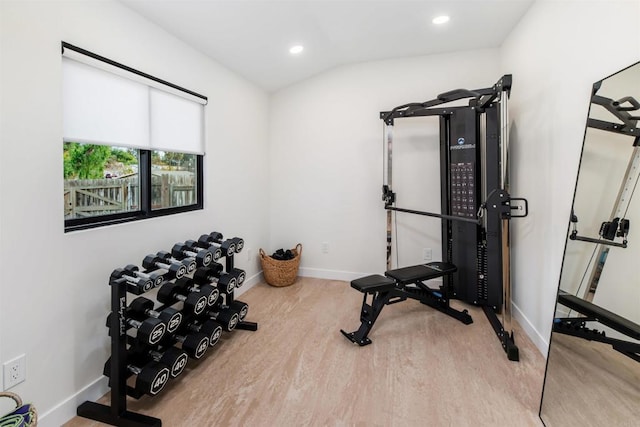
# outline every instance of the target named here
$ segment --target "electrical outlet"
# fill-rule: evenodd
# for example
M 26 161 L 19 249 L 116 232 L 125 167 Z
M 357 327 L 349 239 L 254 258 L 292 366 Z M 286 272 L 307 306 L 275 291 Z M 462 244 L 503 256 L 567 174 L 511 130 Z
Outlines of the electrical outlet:
M 328 254 L 329 250 L 329 243 L 327 242 L 323 242 L 322 245 L 321 250 L 322 248 L 322 253 L 327 254 Z
M 430 248 L 423 248 L 423 261 L 431 261 L 432 259 L 432 249 Z
M 11 388 L 20 383 L 26 380 L 26 355 L 23 354 L 14 359 L 8 361 L 3 364 L 4 390 Z
M 253 249 L 250 248 L 246 249 L 247 257 L 247 261 L 251 261 L 252 257 L 252 250 Z

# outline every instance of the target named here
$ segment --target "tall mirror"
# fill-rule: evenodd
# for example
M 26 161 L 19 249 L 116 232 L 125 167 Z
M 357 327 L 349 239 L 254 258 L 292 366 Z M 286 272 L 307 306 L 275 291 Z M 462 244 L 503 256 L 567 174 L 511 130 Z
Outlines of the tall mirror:
M 540 415 L 545 426 L 640 426 L 640 268 L 640 193 L 639 179 L 640 175 L 640 75 L 640 62 L 594 84 L 567 239 L 552 330 Z

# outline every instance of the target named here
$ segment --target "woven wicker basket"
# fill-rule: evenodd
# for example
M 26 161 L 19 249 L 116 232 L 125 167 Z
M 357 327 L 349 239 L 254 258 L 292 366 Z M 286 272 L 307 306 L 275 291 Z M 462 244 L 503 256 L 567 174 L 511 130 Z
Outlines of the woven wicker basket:
M 0 426 L 25 427 L 37 427 L 37 412 L 35 406 L 31 404 L 23 404 L 22 400 L 19 395 L 11 392 L 0 392 L 0 398 L 8 398 L 13 400 L 16 407 L 9 413 L 3 416 L 0 415 Z
M 290 260 L 277 260 L 268 255 L 261 249 L 259 250 L 263 272 L 265 280 L 270 286 L 281 287 L 292 285 L 296 281 L 303 246 L 299 243 L 291 250 L 294 255 L 294 258 Z

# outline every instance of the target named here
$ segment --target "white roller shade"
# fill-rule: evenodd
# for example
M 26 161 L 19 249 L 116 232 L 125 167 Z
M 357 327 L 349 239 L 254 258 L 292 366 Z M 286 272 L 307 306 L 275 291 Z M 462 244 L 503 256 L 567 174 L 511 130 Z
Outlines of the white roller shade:
M 114 75 L 75 61 L 63 58 L 63 133 L 65 141 L 82 142 L 107 145 L 129 146 L 142 148 L 148 145 L 149 137 L 149 100 L 148 87 L 125 78 Z
M 167 151 L 173 151 L 200 154 L 204 153 L 203 144 L 203 106 L 199 104 L 160 90 L 150 88 L 151 120 L 151 147 L 156 150 Z
M 156 88 L 186 99 L 203 105 L 207 105 L 207 98 L 173 84 L 125 66 L 121 64 L 116 65 L 117 63 L 90 53 L 85 54 L 70 47 L 63 48 L 63 57 L 77 61 L 103 71 L 123 77 L 147 86 Z
M 147 78 L 121 67 L 66 48 L 62 60 L 63 88 L 63 137 L 66 142 L 79 142 L 154 150 L 200 154 L 204 154 L 204 104 L 207 100 L 176 89 L 176 85 L 159 83 L 155 77 Z

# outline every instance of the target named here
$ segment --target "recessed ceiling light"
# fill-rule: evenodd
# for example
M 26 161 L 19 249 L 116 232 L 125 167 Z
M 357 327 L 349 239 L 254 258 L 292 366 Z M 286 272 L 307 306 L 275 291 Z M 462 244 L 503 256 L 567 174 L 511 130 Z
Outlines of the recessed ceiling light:
M 289 50 L 290 54 L 295 55 L 300 54 L 304 49 L 305 48 L 301 45 L 294 45 L 296 46 L 292 46 Z
M 448 22 L 450 19 L 450 17 L 446 15 L 442 15 L 436 17 L 432 20 L 433 24 L 439 25 Z

